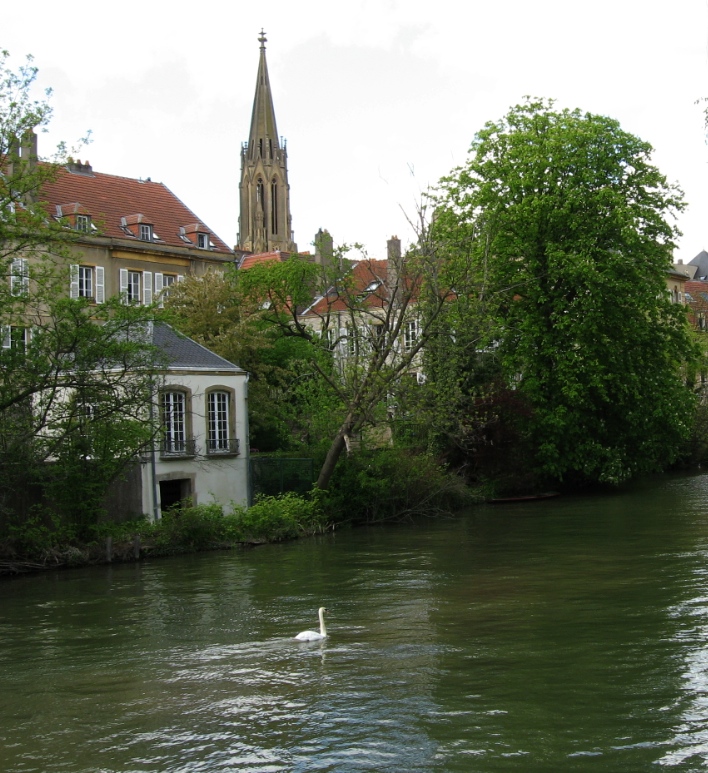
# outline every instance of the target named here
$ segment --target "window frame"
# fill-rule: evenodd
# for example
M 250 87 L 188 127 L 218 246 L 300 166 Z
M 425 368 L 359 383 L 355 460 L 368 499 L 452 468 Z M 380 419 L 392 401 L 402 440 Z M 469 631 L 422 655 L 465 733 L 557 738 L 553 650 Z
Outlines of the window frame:
M 26 296 L 29 292 L 29 262 L 27 258 L 13 258 L 11 263 L 10 286 L 10 292 L 13 297 Z
M 208 456 L 239 455 L 239 442 L 235 435 L 235 397 L 233 389 L 222 386 L 215 386 L 207 391 L 205 395 L 206 409 L 206 451 Z M 220 404 L 216 405 L 217 399 Z
M 168 386 L 164 389 L 160 390 L 159 405 L 162 433 L 160 444 L 160 453 L 162 457 L 195 456 L 195 447 L 192 435 L 191 418 L 191 395 L 186 388 Z
M 415 319 L 406 321 L 403 331 L 403 348 L 406 353 L 412 351 L 415 347 L 420 335 L 420 325 L 419 320 Z

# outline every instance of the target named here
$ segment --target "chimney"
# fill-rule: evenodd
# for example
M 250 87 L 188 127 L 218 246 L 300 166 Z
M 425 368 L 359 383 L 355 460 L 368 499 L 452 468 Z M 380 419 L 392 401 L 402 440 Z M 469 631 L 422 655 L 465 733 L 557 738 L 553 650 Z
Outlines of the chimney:
M 69 157 L 66 167 L 68 171 L 75 174 L 79 174 L 87 176 L 94 176 L 91 164 L 88 160 L 84 163 L 79 160 L 74 160 L 73 158 Z
M 333 243 L 333 238 L 326 229 L 324 231 L 320 228 L 314 238 L 315 254 L 315 263 L 326 267 L 332 264 L 334 254 Z
M 26 166 L 27 171 L 31 172 L 36 168 L 38 157 L 37 151 L 38 145 L 38 141 L 37 136 L 34 130 L 30 129 L 23 134 L 20 149 L 20 154 L 22 161 Z
M 6 171 L 9 178 L 14 176 L 31 175 L 37 166 L 37 136 L 33 130 L 29 129 L 19 138 L 14 136 L 10 141 L 8 151 L 8 160 Z M 23 197 L 26 203 L 33 203 L 36 198 L 36 191 L 28 190 Z M 24 185 L 20 187 L 28 187 Z
M 387 280 L 389 292 L 392 296 L 398 285 L 399 275 L 402 263 L 401 246 L 401 240 L 396 236 L 392 236 L 387 242 Z

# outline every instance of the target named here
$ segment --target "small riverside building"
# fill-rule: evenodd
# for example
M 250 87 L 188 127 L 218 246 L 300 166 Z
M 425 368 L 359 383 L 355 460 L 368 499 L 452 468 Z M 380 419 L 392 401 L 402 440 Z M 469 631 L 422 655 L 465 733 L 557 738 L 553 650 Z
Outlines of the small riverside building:
M 152 327 L 153 342 L 166 359 L 157 381 L 153 410 L 159 412 L 162 431 L 153 446 L 123 481 L 114 485 L 108 495 L 107 507 L 112 511 L 120 510 L 121 515 L 146 513 L 155 521 L 168 508 L 182 501 L 190 501 L 194 504 L 220 503 L 228 511 L 232 503 L 246 505 L 249 501 L 249 448 L 247 402 L 248 373 L 162 322 Z

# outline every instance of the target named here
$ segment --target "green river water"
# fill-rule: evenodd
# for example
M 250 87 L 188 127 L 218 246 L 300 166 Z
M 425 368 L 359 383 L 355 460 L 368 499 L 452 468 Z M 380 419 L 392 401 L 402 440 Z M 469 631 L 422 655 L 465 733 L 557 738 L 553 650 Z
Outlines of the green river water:
M 522 772 L 708 770 L 708 475 L 662 478 L 621 492 L 563 497 L 542 503 L 484 506 L 456 518 L 341 532 L 321 538 L 259 548 L 49 573 L 0 581 L 0 772 L 284 771 L 518 771 Z M 316 627 L 318 606 L 329 607 L 327 641 L 302 644 L 291 637 L 301 629 Z

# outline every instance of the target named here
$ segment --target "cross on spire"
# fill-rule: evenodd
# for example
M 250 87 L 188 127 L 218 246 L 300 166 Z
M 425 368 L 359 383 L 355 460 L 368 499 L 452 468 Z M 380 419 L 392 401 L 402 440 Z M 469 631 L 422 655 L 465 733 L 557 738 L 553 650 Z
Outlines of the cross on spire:
M 266 34 L 263 28 L 262 27 L 260 34 L 258 38 L 258 40 L 261 44 L 261 48 L 265 49 L 265 44 L 267 41 Z

